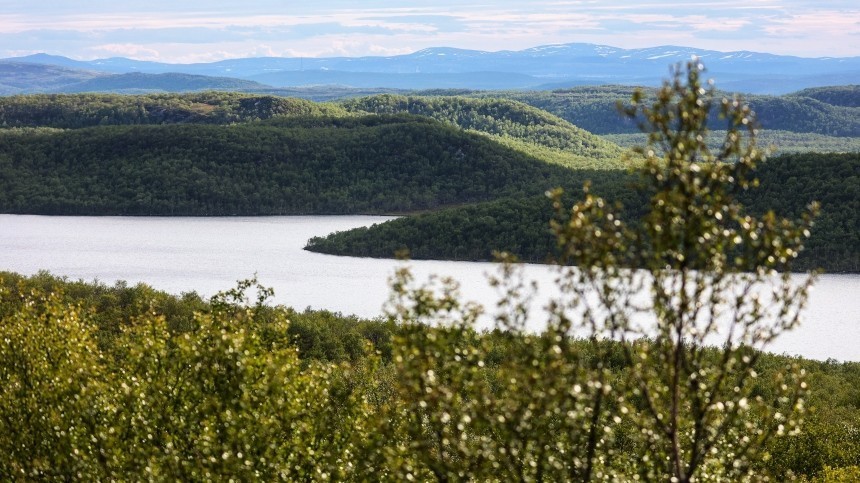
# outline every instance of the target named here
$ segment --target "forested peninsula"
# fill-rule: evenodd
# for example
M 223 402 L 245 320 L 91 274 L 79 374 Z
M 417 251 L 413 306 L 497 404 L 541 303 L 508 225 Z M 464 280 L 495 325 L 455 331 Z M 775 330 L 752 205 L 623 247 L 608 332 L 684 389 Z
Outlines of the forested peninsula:
M 398 219 L 371 226 L 314 238 L 309 241 L 307 249 L 323 253 L 384 258 L 408 251 L 410 258 L 422 259 L 493 260 L 493 251 L 507 251 L 528 262 L 544 263 L 555 253 L 555 241 L 550 231 L 551 203 L 546 197 L 535 197 L 523 200 L 504 200 L 463 207 L 455 207 Z M 780 156 L 763 163 L 756 172 L 761 188 L 738 193 L 738 197 L 751 212 L 761 214 L 770 210 L 789 216 L 798 216 L 813 199 L 822 205 L 811 237 L 796 263 L 798 269 L 824 268 L 834 272 L 860 272 L 860 154 L 821 154 L 813 153 Z M 623 205 L 626 219 L 635 219 L 640 216 L 647 200 L 646 193 L 634 189 L 636 179 L 618 172 L 615 183 L 601 184 L 596 191 Z M 568 194 L 574 199 L 582 194 L 579 188 Z

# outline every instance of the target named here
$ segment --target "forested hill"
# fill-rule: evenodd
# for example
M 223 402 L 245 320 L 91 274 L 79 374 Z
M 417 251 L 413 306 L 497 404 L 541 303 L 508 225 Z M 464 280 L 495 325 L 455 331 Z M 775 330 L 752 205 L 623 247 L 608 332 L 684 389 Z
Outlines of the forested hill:
M 261 95 L 254 95 L 218 92 L 207 92 L 191 94 L 158 94 L 131 96 L 111 94 L 61 94 L 0 97 L 0 128 L 27 127 L 74 128 L 103 125 L 194 123 L 221 124 L 243 122 L 282 116 L 346 116 L 347 112 L 333 104 L 317 103 L 300 99 Z
M 194 123 L 211 124 L 238 123 L 269 118 L 304 116 L 348 117 L 372 114 L 410 114 L 434 119 L 465 130 L 479 132 L 514 150 L 568 167 L 601 169 L 622 167 L 626 165 L 622 160 L 624 150 L 614 143 L 594 135 L 548 113 L 519 102 L 509 100 L 444 97 L 421 98 L 389 95 L 378 95 L 340 104 L 322 103 L 272 96 L 228 93 L 182 94 L 128 96 L 94 94 L 72 95 L 41 95 L 0 98 L 0 126 L 70 128 L 105 125 Z
M 232 125 L 193 124 L 138 126 L 102 126 L 71 130 L 25 129 L 0 131 L 0 212 L 19 213 L 102 215 L 238 215 L 383 213 L 430 209 L 448 205 L 536 195 L 555 185 L 582 184 L 584 172 L 567 169 L 504 146 L 491 139 L 418 116 L 384 116 L 341 117 L 296 116 Z
M 813 98 L 831 105 L 850 107 L 860 107 L 860 85 L 847 85 L 843 86 L 818 87 L 805 89 L 792 94 L 792 96 Z
M 522 147 L 526 149 L 535 145 L 554 151 L 557 157 L 568 156 L 574 159 L 569 163 L 578 166 L 586 165 L 597 168 L 616 167 L 624 152 L 620 147 L 543 110 L 513 100 L 490 98 L 477 99 L 458 96 L 424 97 L 393 95 L 377 95 L 346 101 L 342 104 L 348 111 L 378 114 L 392 114 L 405 113 L 429 117 L 461 128 L 489 134 L 501 141 L 507 141 L 513 147 Z
M 518 102 L 438 97 L 428 101 L 390 96 L 371 97 L 343 105 L 261 95 L 209 93 L 127 96 L 95 94 L 14 96 L 0 99 L 0 211 L 13 213 L 179 215 L 370 213 L 403 212 L 542 193 L 555 185 L 581 184 L 588 174 L 564 168 L 608 169 L 622 167 L 622 149 L 558 118 Z M 402 109 L 401 101 L 421 109 Z
M 514 202 L 504 200 L 467 207 L 457 207 L 390 221 L 368 228 L 360 228 L 310 240 L 306 249 L 324 253 L 355 256 L 392 257 L 396 251 L 408 249 L 412 258 L 423 259 L 490 260 L 494 250 L 505 250 L 531 262 L 543 262 L 554 252 L 554 242 L 547 227 L 553 211 L 547 198 L 535 198 Z M 784 216 L 798 216 L 811 201 L 821 202 L 821 211 L 805 251 L 796 265 L 798 269 L 821 267 L 834 272 L 860 272 L 860 154 L 810 154 L 775 157 L 764 164 L 756 171 L 762 187 L 739 194 L 741 199 L 752 213 L 762 213 L 770 209 Z M 620 201 L 625 207 L 625 219 L 636 219 L 648 199 L 643 194 L 627 189 L 633 179 L 616 171 L 616 182 L 607 182 L 595 187 L 595 191 L 611 200 Z
M 101 76 L 78 83 L 62 87 L 57 91 L 66 93 L 93 92 L 133 93 L 151 91 L 180 92 L 214 90 L 264 89 L 271 87 L 254 81 L 226 77 L 216 77 L 176 73 L 149 74 L 137 72 L 122 74 Z
M 42 65 L 23 62 L 16 62 L 0 61 L 0 96 L 12 95 L 27 92 L 42 92 L 62 88 L 70 84 L 75 84 L 106 75 L 105 74 L 91 70 L 74 69 L 55 65 Z
M 154 124 L 187 122 L 229 123 L 289 115 L 348 115 L 348 111 L 379 113 L 410 113 L 429 117 L 467 129 L 478 130 L 501 138 L 525 141 L 582 156 L 596 156 L 601 159 L 612 158 L 617 147 L 591 134 L 613 134 L 638 133 L 638 128 L 618 115 L 616 103 L 629 99 L 635 88 L 620 86 L 586 86 L 569 89 L 548 91 L 477 91 L 445 90 L 423 91 L 421 96 L 379 95 L 343 101 L 341 105 L 268 95 L 213 92 L 186 94 L 158 94 L 129 96 L 105 94 L 43 95 L 0 97 L 0 127 L 46 127 L 69 128 L 108 124 Z M 784 96 L 744 96 L 756 113 L 761 126 L 767 131 L 785 131 L 843 137 L 860 137 L 860 86 L 837 86 L 804 90 Z M 718 131 L 726 126 L 713 115 L 709 128 Z
M 796 93 L 778 96 L 756 95 L 743 95 L 744 99 L 756 113 L 758 121 L 764 129 L 821 134 L 832 136 L 860 137 L 860 86 L 839 86 L 804 90 Z M 428 91 L 423 94 L 440 94 L 513 99 L 551 113 L 588 131 L 597 134 L 638 133 L 637 126 L 622 119 L 617 110 L 616 102 L 629 100 L 635 88 L 626 86 L 584 86 L 550 91 L 510 91 L 500 92 L 460 91 Z M 717 119 L 717 113 L 713 112 L 708 126 L 713 130 L 725 129 L 725 122 Z M 644 89 L 646 95 L 655 93 L 653 89 Z

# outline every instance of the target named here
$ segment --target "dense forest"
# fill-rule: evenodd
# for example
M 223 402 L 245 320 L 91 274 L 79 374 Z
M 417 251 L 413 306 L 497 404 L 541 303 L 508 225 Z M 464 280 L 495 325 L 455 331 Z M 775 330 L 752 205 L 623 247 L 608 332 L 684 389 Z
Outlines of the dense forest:
M 621 148 L 570 123 L 589 124 L 598 131 L 626 131 L 635 127 L 621 121 L 614 104 L 632 89 L 604 86 L 549 92 L 503 93 L 521 101 L 488 98 L 461 91 L 457 97 L 380 95 L 332 103 L 238 93 L 212 93 L 130 96 L 108 95 L 41 95 L 0 98 L 0 201 L 0 212 L 16 213 L 99 215 L 236 215 L 402 213 L 444 209 L 374 227 L 312 240 L 308 249 L 330 253 L 385 257 L 407 247 L 415 258 L 487 260 L 495 249 L 510 251 L 530 261 L 545 261 L 552 248 L 546 227 L 549 215 L 541 195 L 557 185 L 577 194 L 584 181 L 591 180 L 596 191 L 634 210 L 643 204 L 624 168 L 639 162 Z M 774 159 L 761 168 L 762 189 L 748 199 L 754 210 L 763 210 L 766 204 L 794 212 L 814 199 L 823 202 L 823 211 L 800 267 L 822 266 L 835 272 L 859 270 L 857 155 L 812 154 Z M 804 130 L 804 120 L 815 119 L 813 105 L 855 115 L 851 100 L 857 89 L 848 87 L 806 90 L 787 97 L 753 96 L 765 112 L 790 112 L 794 129 Z M 808 149 L 836 141 L 833 151 L 850 146 L 857 138 L 779 131 L 758 140 L 762 147 L 787 137 L 798 145 L 817 135 Z M 626 145 L 641 143 L 641 135 L 619 134 L 612 138 Z M 835 117 L 842 127 L 850 129 L 853 121 Z M 715 131 L 710 139 L 723 139 L 725 132 Z M 559 117 L 522 102 L 553 110 Z
M 806 153 L 814 152 L 823 153 L 845 153 L 860 152 L 860 137 L 831 136 L 813 133 L 800 133 L 791 131 L 773 130 L 760 130 L 756 140 L 760 147 L 767 150 L 771 155 Z M 627 134 L 607 134 L 602 137 L 623 147 L 630 148 L 643 145 L 648 136 L 641 133 L 631 133 Z M 716 150 L 726 137 L 726 130 L 715 130 L 710 132 L 709 145 L 712 150 Z
M 764 130 L 776 130 L 844 137 L 860 137 L 860 107 L 856 106 L 858 95 L 857 86 L 840 86 L 805 90 L 783 96 L 743 95 L 744 99 L 756 113 L 757 120 Z M 516 100 L 553 114 L 590 132 L 601 135 L 606 134 L 639 133 L 637 125 L 621 117 L 616 108 L 617 101 L 629 99 L 636 88 L 625 86 L 582 86 L 573 88 L 548 91 L 481 91 L 445 90 L 425 91 L 421 94 L 454 95 L 484 98 L 502 98 Z M 709 122 L 710 130 L 726 129 L 725 121 L 719 120 L 716 112 L 712 112 Z M 653 96 L 655 89 L 644 88 L 642 92 Z M 732 93 L 719 93 L 731 99 Z
M 860 85 L 847 85 L 843 86 L 835 86 L 808 88 L 794 93 L 795 96 L 812 98 L 832 105 L 850 107 L 860 107 Z
M 74 128 L 103 125 L 196 123 L 201 124 L 227 124 L 282 117 L 311 116 L 346 117 L 371 114 L 410 114 L 434 119 L 468 131 L 482 133 L 511 148 L 529 154 L 536 154 L 548 161 L 573 167 L 616 168 L 626 165 L 622 160 L 624 151 L 618 146 L 545 112 L 515 101 L 492 99 L 473 99 L 461 97 L 444 97 L 425 98 L 385 95 L 367 97 L 337 105 L 276 97 L 218 93 L 182 95 L 123 96 L 90 94 L 76 96 L 58 95 L 20 96 L 0 99 L 0 125 L 13 128 L 20 127 Z
M 368 90 L 327 87 L 286 89 L 247 94 L 233 93 L 156 94 L 132 96 L 106 94 L 36 95 L 0 97 L 0 127 L 50 127 L 71 128 L 104 124 L 139 124 L 187 122 L 223 123 L 244 121 L 293 114 L 342 115 L 347 111 L 336 104 L 319 104 L 281 96 L 285 95 L 320 100 L 347 99 L 338 102 L 348 109 L 369 112 L 407 112 L 428 116 L 469 129 L 477 129 L 494 134 L 511 135 L 504 121 L 530 118 L 539 124 L 530 126 L 529 130 L 549 130 L 557 133 L 559 124 L 554 115 L 587 132 L 597 134 L 632 134 L 640 132 L 636 126 L 618 114 L 616 102 L 629 99 L 636 88 L 624 86 L 583 86 L 574 88 L 545 91 L 479 91 L 448 89 L 418 91 L 414 94 L 382 95 L 351 99 L 368 94 Z M 744 100 L 753 108 L 762 127 L 767 131 L 783 131 L 844 138 L 860 136 L 860 95 L 858 86 L 835 86 L 807 89 L 783 96 L 743 95 Z M 725 124 L 714 115 L 710 121 L 710 130 L 725 130 Z M 511 101 L 527 104 L 538 111 L 525 111 Z M 496 117 L 502 121 L 490 121 L 485 116 Z M 653 94 L 654 90 L 645 88 L 643 92 Z M 593 138 L 587 144 L 598 144 Z M 809 150 L 825 150 L 812 146 Z
M 552 212 L 548 198 L 533 198 L 528 200 L 506 200 L 465 207 L 456 207 L 390 221 L 367 228 L 361 228 L 311 239 L 306 248 L 318 252 L 351 256 L 393 257 L 395 253 L 405 250 L 415 259 L 491 260 L 494 251 L 507 251 L 529 262 L 544 262 L 556 252 L 549 227 Z M 821 203 L 821 209 L 811 238 L 797 263 L 797 269 L 823 268 L 836 272 L 860 272 L 860 153 L 838 155 L 804 154 L 774 158 L 763 164 L 756 173 L 761 187 L 739 193 L 739 198 L 752 214 L 772 210 L 784 216 L 798 216 L 812 200 Z M 626 219 L 634 219 L 642 214 L 646 193 L 637 190 L 635 177 L 619 174 L 616 181 L 593 186 L 591 190 L 624 206 Z M 579 190 L 574 187 L 572 198 L 576 198 Z
M 197 480 L 209 475 L 255 479 L 317 479 L 397 481 L 411 476 L 420 480 L 438 478 L 440 471 L 468 471 L 474 475 L 534 478 L 533 469 L 561 478 L 573 461 L 569 454 L 554 463 L 545 453 L 529 466 L 530 445 L 560 435 L 541 426 L 557 420 L 542 404 L 556 404 L 536 396 L 551 383 L 563 384 L 574 376 L 536 355 L 555 342 L 536 336 L 499 332 L 466 332 L 399 324 L 386 319 L 367 320 L 324 311 L 303 311 L 256 304 L 248 283 L 206 301 L 193 292 L 175 296 L 141 285 L 83 283 L 40 274 L 28 278 L 0 271 L 0 474 L 12 479 L 187 478 Z M 849 481 L 860 473 L 860 364 L 813 361 L 761 353 L 757 363 L 756 394 L 775 395 L 773 375 L 789 364 L 804 369 L 809 387 L 802 431 L 772 438 L 753 470 L 780 480 L 795 478 L 810 482 Z M 427 406 L 410 386 L 420 353 L 437 349 L 430 366 L 441 384 L 454 384 L 466 374 L 453 372 L 455 352 L 470 349 L 474 356 L 455 362 L 486 382 L 493 404 L 481 403 L 488 420 L 447 420 L 444 414 L 456 414 L 462 402 L 443 405 L 432 381 L 425 380 Z M 613 454 L 602 471 L 629 475 L 640 469 L 644 441 L 627 421 L 613 426 Z M 571 339 L 572 348 L 586 361 L 600 356 L 619 385 L 630 370 L 618 347 Z M 409 417 L 418 410 L 446 434 L 473 434 L 457 446 L 459 457 L 441 466 L 432 433 L 424 432 Z M 483 446 L 498 453 L 506 439 L 524 450 L 504 459 L 505 465 L 471 463 Z M 529 424 L 519 429 L 512 424 L 523 423 L 524 402 L 529 400 Z M 505 382 L 518 375 L 516 391 Z M 517 365 L 534 357 L 534 365 Z M 513 417 L 510 425 L 498 417 Z
M 328 254 L 388 258 L 403 254 L 415 259 L 440 259 L 478 261 L 494 260 L 494 252 L 507 252 L 526 262 L 543 263 L 553 259 L 556 253 L 555 242 L 549 230 L 549 221 L 553 216 L 552 203 L 545 195 L 520 199 L 506 199 L 466 206 L 448 208 L 401 218 L 374 225 L 312 238 L 306 246 L 307 250 Z M 592 178 L 591 191 L 627 206 L 629 216 L 640 216 L 648 197 L 635 189 L 636 177 L 617 172 L 613 178 Z M 575 186 L 565 198 L 571 202 L 582 195 L 582 190 Z
M 224 124 L 295 115 L 304 116 L 322 115 L 329 116 L 345 115 L 346 111 L 330 104 L 313 102 L 300 99 L 269 96 L 257 96 L 220 92 L 206 92 L 195 94 L 156 94 L 133 96 L 110 94 L 83 94 L 69 95 L 61 94 L 0 97 L 0 125 L 4 128 L 37 127 L 63 128 L 70 129 L 102 125 L 168 124 L 187 123 Z
M 347 101 L 342 104 L 348 111 L 377 114 L 409 114 L 432 118 L 468 130 L 489 134 L 508 145 L 528 151 L 535 145 L 552 150 L 556 157 L 567 156 L 572 158 L 566 165 L 576 168 L 582 167 L 595 168 L 618 168 L 624 153 L 618 146 L 546 112 L 516 101 L 500 99 L 472 99 L 464 97 L 424 97 L 385 95 L 378 95 Z
M 401 212 L 495 199 L 508 196 L 538 194 L 553 186 L 584 180 L 584 173 L 549 164 L 539 158 L 502 146 L 481 135 L 456 129 L 426 118 L 414 116 L 351 116 L 338 118 L 306 117 L 281 118 L 250 124 L 222 125 L 185 124 L 177 126 L 105 126 L 63 131 L 26 130 L 0 137 L 0 210 L 8 213 L 166 215 L 246 215 Z

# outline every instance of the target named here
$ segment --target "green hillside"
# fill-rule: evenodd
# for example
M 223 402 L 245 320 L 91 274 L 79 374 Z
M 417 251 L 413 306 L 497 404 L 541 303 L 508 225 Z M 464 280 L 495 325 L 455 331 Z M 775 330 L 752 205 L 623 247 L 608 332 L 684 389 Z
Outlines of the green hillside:
M 453 423 L 478 420 L 456 433 L 481 436 L 462 439 L 468 451 L 505 449 L 510 441 L 553 447 L 563 463 L 579 452 L 565 437 L 588 432 L 575 426 L 570 434 L 552 430 L 575 384 L 588 388 L 573 365 L 604 360 L 615 391 L 625 395 L 632 369 L 619 345 L 587 339 L 558 339 L 545 335 L 504 331 L 481 331 L 364 319 L 323 311 L 298 311 L 282 306 L 237 306 L 241 294 L 236 289 L 208 301 L 191 292 L 178 297 L 140 285 L 75 282 L 43 273 L 28 277 L 0 271 L 0 340 L 15 340 L 0 346 L 0 389 L 4 403 L 0 407 L 0 471 L 11 481 L 197 479 L 207 473 L 242 480 L 315 480 L 323 471 L 336 481 L 406 480 L 435 481 L 431 465 L 436 453 L 427 451 L 427 423 L 445 417 Z M 752 389 L 770 402 L 780 383 L 796 384 L 794 379 L 774 377 L 793 365 L 806 371 L 802 431 L 770 439 L 765 448 L 770 458 L 756 458 L 754 470 L 777 481 L 850 481 L 860 473 L 860 363 L 812 360 L 750 351 L 758 375 Z M 613 427 L 612 473 L 628 475 L 651 444 L 633 424 L 626 421 Z M 480 465 L 482 479 L 518 480 L 528 453 L 501 467 Z M 568 479 L 545 457 L 545 469 L 553 481 Z M 469 419 L 458 417 L 464 405 L 478 399 Z M 453 460 L 454 471 L 476 471 L 459 460 Z M 560 346 L 570 352 L 553 358 L 543 355 Z M 448 402 L 441 394 L 469 394 Z M 530 425 L 519 429 L 525 414 Z
M 535 194 L 579 178 L 578 173 L 504 147 L 488 138 L 417 116 L 373 116 L 357 117 L 288 117 L 261 122 L 230 125 L 191 124 L 148 126 L 103 126 L 73 130 L 24 130 L 15 135 L 0 136 L 0 211 L 8 213 L 103 215 L 249 215 L 401 212 Z
M 838 86 L 806 90 L 784 96 L 743 95 L 744 99 L 756 113 L 758 121 L 764 129 L 847 137 L 860 137 L 860 98 L 856 86 Z M 616 102 L 629 100 L 635 88 L 628 86 L 583 86 L 569 89 L 546 91 L 514 91 L 490 92 L 434 91 L 438 94 L 455 94 L 481 98 L 486 97 L 512 99 L 551 113 L 592 133 L 605 134 L 638 133 L 638 126 L 617 114 Z M 711 113 L 710 128 L 714 130 L 725 129 L 725 123 L 718 120 L 716 113 Z M 646 95 L 653 95 L 655 89 L 645 88 Z
M 592 179 L 596 192 L 639 208 L 643 199 L 625 187 L 631 183 L 620 147 L 553 115 L 518 101 L 483 98 L 379 95 L 331 104 L 271 96 L 211 93 L 128 96 L 94 94 L 15 96 L 0 101 L 0 211 L 10 213 L 102 215 L 230 215 L 401 213 L 459 206 L 362 231 L 314 241 L 312 249 L 333 253 L 390 257 L 397 248 L 409 247 L 416 258 L 489 259 L 492 249 L 504 249 L 541 262 L 547 253 L 545 202 L 539 198 L 548 187 L 563 186 L 576 193 L 585 180 Z M 778 159 L 762 167 L 767 200 L 779 200 L 779 207 L 799 207 L 816 198 L 825 204 L 816 237 L 810 244 L 833 270 L 856 270 L 858 226 L 855 187 L 856 158 L 813 155 Z M 563 116 L 585 116 L 595 123 L 618 116 L 613 105 L 629 88 L 595 87 L 552 92 L 517 94 L 525 99 L 548 101 Z M 837 106 L 804 96 L 758 97 L 786 109 L 792 119 L 808 119 L 799 106 L 816 105 L 852 112 L 858 108 Z M 778 131 L 760 138 L 760 145 L 783 144 L 786 137 L 799 146 L 805 142 L 802 134 Z M 816 144 L 852 152 L 854 138 L 816 135 Z M 634 134 L 614 135 L 622 145 L 641 141 Z
M 860 152 L 860 137 L 851 137 L 831 136 L 813 133 L 802 133 L 780 130 L 760 130 L 757 139 L 757 144 L 761 147 L 765 148 L 772 154 L 783 154 L 821 152 L 843 153 L 848 152 Z M 606 139 L 626 148 L 643 145 L 648 137 L 641 133 L 628 133 L 626 134 L 612 134 L 602 135 Z M 710 132 L 709 139 L 709 148 L 715 151 L 725 139 L 726 130 L 715 130 Z
M 860 107 L 860 85 L 846 85 L 844 86 L 838 86 L 820 87 L 804 89 L 793 94 L 791 96 L 812 98 L 832 105 L 848 107 Z
M 218 77 L 177 73 L 151 74 L 136 72 L 124 74 L 119 74 L 99 77 L 58 89 L 59 92 L 73 93 L 80 92 L 99 92 L 132 93 L 136 91 L 154 91 L 177 92 L 217 90 L 264 89 L 270 86 L 252 81 L 227 77 Z
M 392 257 L 397 250 L 408 249 L 412 258 L 423 259 L 489 260 L 494 250 L 506 250 L 529 262 L 544 262 L 555 249 L 547 226 L 553 212 L 547 199 L 534 198 L 524 201 L 505 200 L 472 207 L 457 207 L 412 217 L 396 219 L 368 228 L 360 228 L 310 240 L 306 249 L 331 254 L 379 257 Z M 812 200 L 821 202 L 821 211 L 806 249 L 797 264 L 798 269 L 822 267 L 829 271 L 860 272 L 860 153 L 839 155 L 825 154 L 806 154 L 774 158 L 760 167 L 757 174 L 762 187 L 738 195 L 752 213 L 762 213 L 771 209 L 785 216 L 797 216 Z M 635 219 L 648 199 L 631 188 L 633 177 L 614 171 L 614 178 L 597 178 L 592 190 L 608 199 L 621 202 L 625 207 L 625 218 Z
M 208 92 L 195 94 L 172 94 L 125 96 L 101 94 L 19 96 L 0 99 L 0 127 L 31 127 L 76 128 L 100 125 L 197 123 L 206 124 L 226 124 L 288 116 L 324 116 L 343 117 L 372 114 L 410 114 L 434 119 L 465 130 L 484 134 L 514 151 L 568 167 L 605 169 L 627 166 L 622 160 L 624 150 L 611 142 L 580 129 L 555 116 L 516 101 L 454 97 L 419 98 L 390 95 L 381 95 L 346 101 L 339 105 L 265 95 Z
M 572 180 L 581 183 L 587 174 L 561 168 L 613 169 L 625 166 L 622 148 L 578 128 L 557 117 L 518 102 L 459 98 L 411 98 L 387 95 L 364 98 L 337 105 L 286 98 L 228 93 L 202 93 L 131 96 L 89 94 L 20 96 L 0 99 L 0 166 L 0 211 L 20 213 L 80 214 L 163 214 L 172 215 L 354 213 L 404 212 L 525 195 L 540 194 L 549 187 Z
M 397 219 L 391 221 L 310 239 L 305 248 L 310 251 L 329 254 L 382 258 L 390 258 L 406 250 L 412 259 L 439 259 L 485 261 L 493 259 L 493 252 L 497 250 L 517 254 L 522 260 L 541 263 L 548 260 L 554 249 L 554 242 L 548 229 L 548 218 L 551 213 L 551 203 L 546 197 L 541 196 L 522 200 L 507 199 L 470 206 L 445 209 Z
M 248 121 L 283 116 L 346 115 L 345 111 L 333 105 L 292 98 L 217 92 L 206 92 L 193 94 L 157 94 L 134 96 L 111 94 L 60 94 L 17 96 L 0 98 L 0 128 L 25 127 L 76 128 L 103 125 L 199 123 L 212 124 L 222 124 Z
M 536 152 L 543 158 L 576 168 L 615 168 L 623 166 L 622 159 L 624 151 L 614 144 L 547 112 L 513 100 L 491 98 L 477 99 L 455 96 L 433 97 L 417 97 L 386 94 L 346 101 L 342 104 L 348 111 L 378 114 L 392 114 L 405 113 L 428 117 L 466 130 L 484 133 L 513 149 L 529 153 Z

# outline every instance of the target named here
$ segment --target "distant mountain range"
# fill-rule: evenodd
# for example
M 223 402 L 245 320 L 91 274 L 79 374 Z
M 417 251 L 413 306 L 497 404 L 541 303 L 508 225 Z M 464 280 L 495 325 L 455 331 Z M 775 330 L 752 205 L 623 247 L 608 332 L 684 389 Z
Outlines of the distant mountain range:
M 574 43 L 536 47 L 524 50 L 491 52 L 448 48 L 432 48 L 405 55 L 380 57 L 284 58 L 268 57 L 233 59 L 210 63 L 172 64 L 135 60 L 121 57 L 88 61 L 79 61 L 60 56 L 40 54 L 0 60 L 0 94 L 43 92 L 121 92 L 219 90 L 261 90 L 284 87 L 333 85 L 360 88 L 428 89 L 433 88 L 494 89 L 550 89 L 592 84 L 657 85 L 668 73 L 668 66 L 686 61 L 694 55 L 700 57 L 721 89 L 751 93 L 781 94 L 805 88 L 830 85 L 860 84 L 860 57 L 840 58 L 806 58 L 751 52 L 722 52 L 672 46 L 637 49 L 626 49 L 590 44 Z

